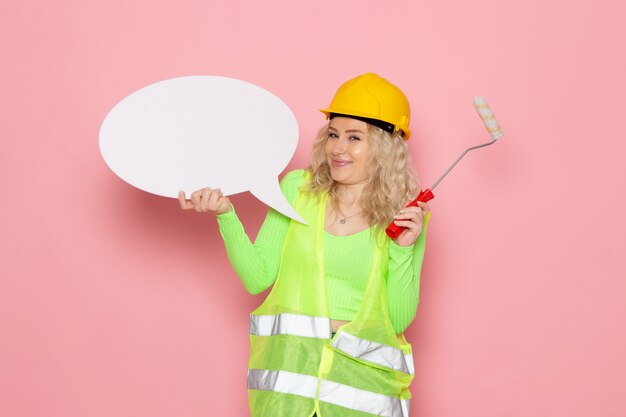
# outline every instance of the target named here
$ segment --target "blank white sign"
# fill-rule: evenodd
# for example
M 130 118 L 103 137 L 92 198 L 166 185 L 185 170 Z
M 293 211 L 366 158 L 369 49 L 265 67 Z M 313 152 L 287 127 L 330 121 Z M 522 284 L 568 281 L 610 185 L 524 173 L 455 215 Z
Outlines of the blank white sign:
M 120 101 L 106 116 L 100 130 L 100 151 L 105 161 L 115 174 L 133 186 L 153 194 L 175 198 L 181 189 L 189 196 L 192 192 L 205 187 L 221 188 L 225 195 L 249 191 L 259 199 L 276 210 L 298 221 L 303 221 L 286 200 L 279 187 L 278 177 L 290 160 L 296 149 L 299 131 L 295 116 L 284 102 L 263 88 L 244 81 L 219 76 L 187 76 L 161 81 L 144 87 Z

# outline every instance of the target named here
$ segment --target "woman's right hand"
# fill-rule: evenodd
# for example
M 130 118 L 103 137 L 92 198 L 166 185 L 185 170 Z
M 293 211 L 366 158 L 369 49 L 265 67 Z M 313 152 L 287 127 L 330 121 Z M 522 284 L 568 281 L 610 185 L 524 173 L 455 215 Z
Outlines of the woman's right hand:
M 203 189 L 196 191 L 191 194 L 191 199 L 187 201 L 184 191 L 179 191 L 178 199 L 181 209 L 185 210 L 194 209 L 198 212 L 212 212 L 216 214 L 224 214 L 232 210 L 232 205 L 228 197 L 224 196 L 220 189 L 203 188 Z

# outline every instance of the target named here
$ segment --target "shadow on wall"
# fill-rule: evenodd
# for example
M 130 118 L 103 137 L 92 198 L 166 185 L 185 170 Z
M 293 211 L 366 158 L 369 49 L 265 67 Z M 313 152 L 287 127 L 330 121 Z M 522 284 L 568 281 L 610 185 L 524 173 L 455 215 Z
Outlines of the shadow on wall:
M 246 292 L 229 263 L 214 215 L 210 213 L 198 213 L 194 211 L 182 211 L 175 199 L 153 195 L 136 189 L 120 181 L 116 181 L 103 190 L 104 199 L 107 203 L 107 218 L 102 220 L 107 223 L 108 233 L 116 236 L 121 250 L 130 252 L 130 257 L 134 258 L 135 270 L 142 270 L 142 264 L 146 266 L 147 273 L 154 268 L 154 263 L 161 263 L 165 268 L 178 270 L 185 275 L 175 274 L 169 278 L 174 281 L 191 280 L 194 286 L 205 289 L 213 294 L 220 294 L 235 313 L 252 311 L 262 301 L 263 295 L 252 296 Z M 230 197 L 249 236 L 253 241 L 265 217 L 268 208 L 247 191 Z M 211 301 L 209 296 L 207 302 Z

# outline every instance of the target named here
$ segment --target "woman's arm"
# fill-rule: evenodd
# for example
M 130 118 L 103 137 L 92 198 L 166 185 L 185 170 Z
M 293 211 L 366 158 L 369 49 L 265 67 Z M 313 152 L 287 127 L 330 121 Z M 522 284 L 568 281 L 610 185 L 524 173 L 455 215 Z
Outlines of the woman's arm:
M 425 249 L 427 225 L 429 217 L 429 212 L 424 218 L 424 224 L 419 236 L 413 245 L 407 246 L 400 246 L 394 242 L 390 242 L 388 276 L 387 280 L 388 302 L 391 323 L 396 333 L 402 333 L 414 319 L 419 301 L 420 276 Z
M 247 291 L 253 294 L 258 294 L 271 286 L 276 278 L 280 262 L 280 252 L 289 224 L 289 219 L 273 209 L 269 209 L 264 222 L 253 245 L 250 240 L 234 210 L 217 216 L 220 233 L 223 239 L 229 260 L 233 268 L 241 280 Z
M 256 294 L 262 292 L 273 284 L 277 276 L 280 264 L 280 256 L 283 244 L 289 225 L 290 219 L 270 208 L 253 245 L 251 242 L 234 210 L 226 213 L 217 215 L 217 219 L 220 233 L 224 241 L 227 254 L 231 264 L 249 293 Z M 290 204 L 294 202 L 301 184 L 304 178 L 302 170 L 291 172 L 285 176 L 281 182 L 281 188 Z

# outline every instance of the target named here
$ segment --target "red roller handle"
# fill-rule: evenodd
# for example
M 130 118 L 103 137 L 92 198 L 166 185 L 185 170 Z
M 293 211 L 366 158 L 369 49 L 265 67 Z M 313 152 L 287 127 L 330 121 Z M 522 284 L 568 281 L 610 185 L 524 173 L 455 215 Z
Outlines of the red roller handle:
M 420 191 L 416 199 L 409 203 L 406 207 L 418 206 L 417 202 L 427 202 L 434 198 L 434 195 L 430 189 Z M 392 221 L 386 230 L 387 235 L 392 239 L 396 239 L 401 232 L 405 229 L 405 227 L 399 226 Z

